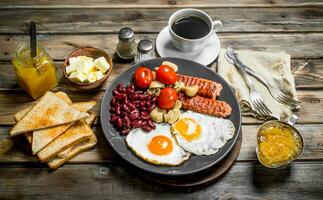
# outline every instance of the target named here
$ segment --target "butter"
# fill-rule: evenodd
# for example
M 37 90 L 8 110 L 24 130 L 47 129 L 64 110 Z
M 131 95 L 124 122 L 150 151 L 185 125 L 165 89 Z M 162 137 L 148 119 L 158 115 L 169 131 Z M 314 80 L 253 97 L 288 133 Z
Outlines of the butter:
M 95 73 L 89 73 L 87 77 L 88 82 L 90 82 L 91 83 L 96 81 L 97 79 Z
M 83 71 L 86 75 L 87 74 L 91 72 L 94 72 L 96 68 L 95 65 L 95 63 L 93 61 L 89 60 L 85 60 L 83 64 Z
M 98 72 L 95 72 L 96 79 L 99 80 L 103 78 L 104 76 L 102 72 L 100 71 L 96 71 Z
M 82 73 L 76 72 L 72 72 L 70 76 L 69 77 L 70 79 L 78 82 L 84 82 L 86 80 L 86 76 Z
M 85 56 L 79 56 L 77 57 L 73 57 L 69 59 L 69 63 L 70 65 L 66 67 L 66 72 L 69 76 L 70 79 L 79 82 L 90 82 L 90 83 L 94 82 L 103 78 L 105 73 L 109 70 L 110 66 L 109 64 L 104 57 L 100 57 L 94 60 L 95 59 Z
M 105 73 L 110 67 L 109 63 L 108 63 L 104 57 L 100 57 L 96 59 L 95 58 L 94 62 L 97 69 L 98 69 L 103 73 Z
M 66 67 L 66 72 L 69 76 L 72 72 L 76 71 L 76 66 L 74 65 L 70 65 Z

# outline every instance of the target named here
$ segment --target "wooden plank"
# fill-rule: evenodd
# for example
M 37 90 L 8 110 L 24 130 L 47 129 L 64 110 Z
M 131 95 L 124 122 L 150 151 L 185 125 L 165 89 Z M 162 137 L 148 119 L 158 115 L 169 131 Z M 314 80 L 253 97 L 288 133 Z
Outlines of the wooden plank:
M 299 89 L 323 89 L 323 59 L 306 60 L 302 59 L 298 59 L 296 60 L 292 60 L 292 68 L 293 74 L 295 78 L 296 88 Z M 15 75 L 14 70 L 11 63 L 5 62 L 0 62 L 0 90 L 5 90 L 9 89 L 16 90 L 21 90 L 21 87 L 17 84 Z M 114 68 L 110 77 L 100 90 L 105 90 L 108 86 L 111 81 L 119 74 L 126 70 L 132 64 L 122 63 L 124 64 L 115 62 L 114 64 Z M 58 89 L 75 90 L 75 88 L 69 84 L 66 80 L 62 75 L 62 69 L 61 71 L 62 62 L 56 62 L 57 66 L 58 78 L 60 82 L 59 83 Z M 217 63 L 214 63 L 211 68 L 215 69 Z
M 178 9 L 57 9 L 53 10 L 43 9 L 39 10 L 27 9 L 23 9 L 18 12 L 15 10 L 0 10 L 0 33 L 7 33 L 11 34 L 18 33 L 26 33 L 27 25 L 28 21 L 35 21 L 37 24 L 37 31 L 40 33 L 117 33 L 124 26 L 134 27 L 136 32 L 149 32 L 157 33 L 167 25 L 169 16 Z M 319 8 L 216 8 L 212 9 L 202 9 L 215 19 L 220 19 L 224 24 L 223 28 L 220 32 L 235 32 L 239 33 L 248 32 L 293 32 L 297 31 L 306 32 L 323 32 L 323 9 Z
M 21 0 L 2 0 L 0 3 L 0 7 L 5 8 L 62 8 L 60 7 L 69 8 L 133 8 L 162 8 L 177 7 L 175 8 L 184 7 L 284 7 L 317 6 L 321 6 L 322 2 L 319 0 L 295 0 L 291 1 L 285 0 L 241 0 L 237 1 L 233 0 L 220 0 L 216 1 L 212 0 L 202 0 L 198 1 L 192 0 L 156 0 L 152 1 L 148 0 L 129 0 L 125 1 L 107 0 L 99 0 L 91 1 L 81 0 L 77 1 L 73 0 L 67 0 L 63 1 L 57 0 L 31 0 L 27 1 Z
M 210 185 L 184 189 L 164 187 L 144 181 L 144 180 L 134 176 L 134 172 L 120 167 L 103 164 L 91 165 L 75 165 L 65 166 L 53 172 L 43 168 L 34 167 L 24 168 L 14 165 L 5 166 L 0 168 L 0 182 L 2 187 L 0 187 L 0 199 L 45 199 L 58 199 L 62 200 L 69 199 L 112 199 L 116 200 L 133 199 L 151 199 L 162 200 L 166 199 L 170 200 L 187 199 L 291 199 L 299 200 L 308 199 L 323 199 L 323 194 L 322 190 L 323 184 L 323 179 L 321 178 L 323 173 L 323 163 L 294 163 L 292 167 L 274 171 L 266 169 L 259 165 L 255 165 L 251 163 L 237 163 L 221 178 L 215 183 Z
M 323 58 L 323 53 L 321 50 L 323 46 L 323 33 L 287 34 L 224 34 L 220 34 L 221 46 L 224 48 L 233 43 L 237 49 L 247 49 L 263 51 L 285 51 L 290 54 L 291 54 L 292 58 L 304 58 L 308 59 L 313 58 Z M 43 45 L 51 56 L 55 59 L 60 60 L 64 59 L 68 54 L 77 48 L 81 47 L 90 46 L 96 47 L 104 50 L 111 54 L 114 53 L 118 40 L 116 34 L 83 34 L 79 35 L 39 35 L 38 39 Z M 29 37 L 26 35 L 0 35 L 0 43 L 2 48 L 0 50 L 0 60 L 10 60 L 14 55 L 16 46 L 21 42 L 28 41 Z M 138 41 L 143 38 L 155 40 L 157 36 L 156 34 L 135 34 Z
M 23 137 L 21 137 L 10 139 L 8 135 L 9 127 L 0 127 L 0 163 L 33 162 L 38 162 L 36 158 L 30 153 L 30 147 Z M 297 127 L 303 134 L 306 147 L 300 159 L 303 160 L 323 160 L 323 124 L 312 124 L 310 125 L 297 125 Z M 100 127 L 93 128 L 98 138 L 98 145 L 93 149 L 83 153 L 71 160 L 72 163 L 88 163 L 111 162 L 115 162 L 115 157 L 111 148 L 107 142 Z M 259 125 L 244 125 L 242 130 L 243 136 L 243 141 L 239 157 L 238 158 L 239 161 L 253 160 L 253 161 L 257 160 L 255 151 L 256 147 L 256 136 Z
M 21 91 L 3 90 L 5 91 L 0 91 L 0 125 L 13 125 L 14 123 L 13 117 L 14 113 L 28 106 L 30 106 L 33 101 L 27 94 Z M 323 90 L 313 91 L 306 91 L 298 91 L 298 95 L 301 102 L 302 102 L 301 115 L 298 122 L 302 124 L 317 123 L 323 123 Z M 76 102 L 83 101 L 88 101 L 92 100 L 97 102 L 97 105 L 93 108 L 93 112 L 97 114 L 99 113 L 100 105 L 104 92 L 100 92 L 92 91 L 94 92 L 80 91 L 66 91 L 69 96 Z M 243 117 L 243 124 L 258 124 L 262 122 L 250 117 Z

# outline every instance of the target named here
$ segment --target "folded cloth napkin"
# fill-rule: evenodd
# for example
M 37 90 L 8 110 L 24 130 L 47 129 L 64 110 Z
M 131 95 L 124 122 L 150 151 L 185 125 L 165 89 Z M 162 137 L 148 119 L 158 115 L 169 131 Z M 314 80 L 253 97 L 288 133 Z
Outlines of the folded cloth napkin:
M 272 111 L 272 116 L 259 116 L 252 109 L 250 99 L 249 90 L 240 72 L 236 67 L 226 61 L 225 57 L 224 57 L 226 50 L 221 48 L 218 60 L 218 73 L 228 81 L 235 91 L 237 99 L 238 99 L 243 115 L 250 115 L 262 119 L 266 119 L 272 117 L 285 121 L 291 118 L 293 108 L 287 105 L 280 103 L 273 98 L 265 86 L 255 78 L 250 75 L 256 89 L 263 99 L 268 108 Z M 282 92 L 296 100 L 297 98 L 294 81 L 291 70 L 290 61 L 290 55 L 283 53 L 274 53 L 250 51 L 236 51 L 240 60 L 250 68 L 254 70 L 256 74 L 263 78 L 273 87 L 278 89 Z

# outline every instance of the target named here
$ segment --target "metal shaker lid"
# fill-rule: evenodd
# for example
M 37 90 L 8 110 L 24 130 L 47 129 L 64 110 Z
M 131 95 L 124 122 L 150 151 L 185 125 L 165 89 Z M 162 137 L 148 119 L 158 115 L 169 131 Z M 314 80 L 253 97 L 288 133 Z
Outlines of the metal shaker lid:
M 120 29 L 120 30 L 118 34 L 119 40 L 125 42 L 133 41 L 134 39 L 134 31 L 130 28 L 128 27 L 127 27 Z
M 143 40 L 142 40 L 138 43 L 137 50 L 142 53 L 147 53 L 151 51 L 151 49 L 152 51 L 154 46 L 153 44 L 150 40 L 146 39 L 145 39 Z

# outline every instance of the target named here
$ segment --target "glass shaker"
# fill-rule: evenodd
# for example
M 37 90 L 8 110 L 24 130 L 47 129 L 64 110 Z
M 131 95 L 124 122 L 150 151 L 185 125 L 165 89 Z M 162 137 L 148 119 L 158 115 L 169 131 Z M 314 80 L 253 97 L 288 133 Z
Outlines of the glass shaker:
M 147 60 L 155 58 L 154 47 L 153 42 L 149 41 L 151 40 L 144 39 L 139 42 L 137 48 L 137 54 L 135 58 L 135 63 L 138 63 Z
M 119 58 L 127 60 L 133 59 L 136 53 L 136 47 L 135 36 L 134 32 L 131 28 L 127 27 L 120 29 L 118 36 L 119 40 L 118 44 L 117 45 L 116 52 Z

